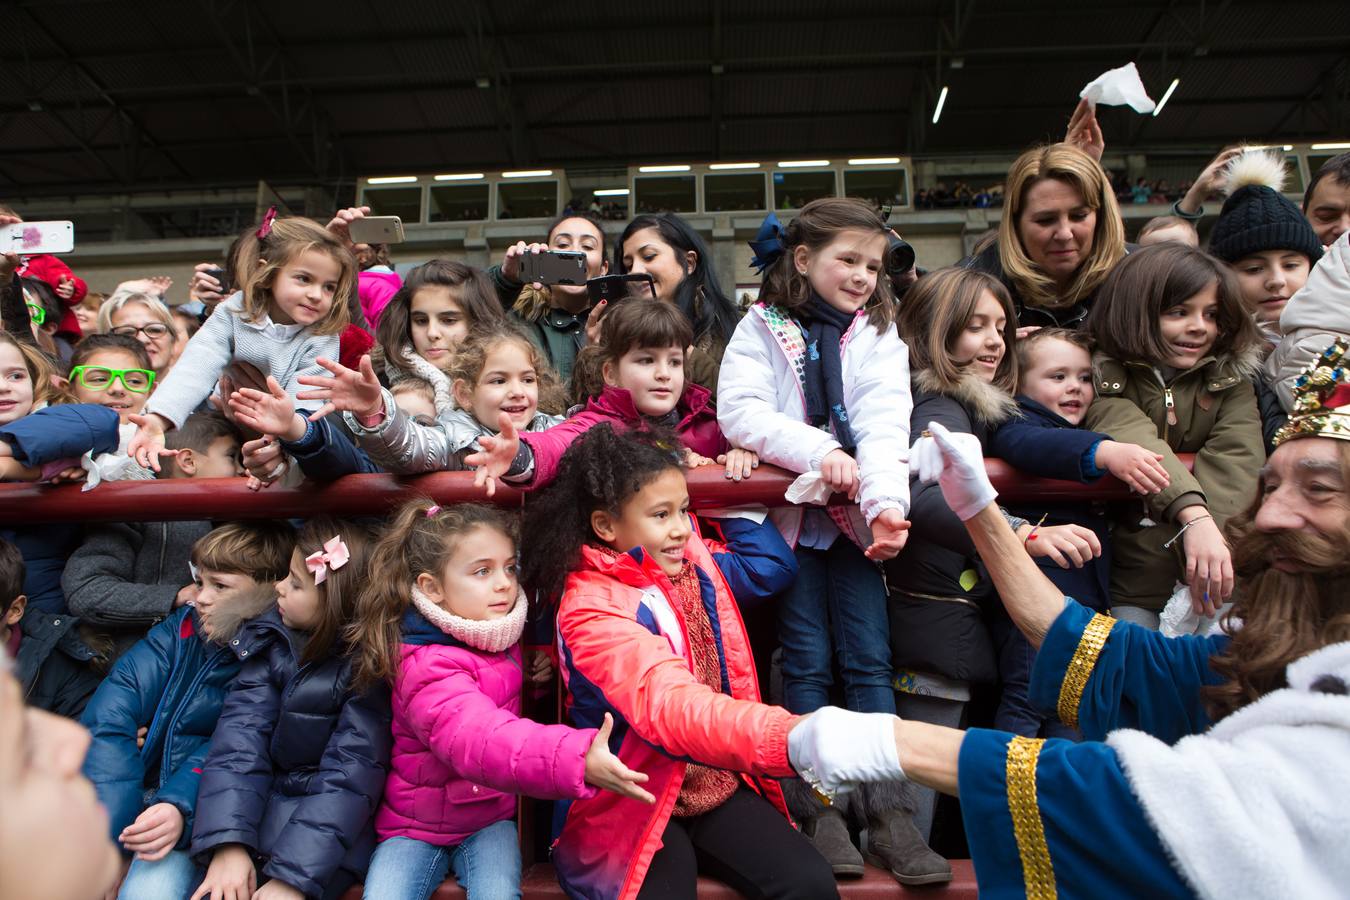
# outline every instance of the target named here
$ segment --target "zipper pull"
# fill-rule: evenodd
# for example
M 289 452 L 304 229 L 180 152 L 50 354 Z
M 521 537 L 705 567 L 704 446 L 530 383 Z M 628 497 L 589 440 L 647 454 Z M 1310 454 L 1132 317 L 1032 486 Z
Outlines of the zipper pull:
M 1178 419 L 1175 410 L 1175 403 L 1172 391 L 1170 387 L 1165 387 L 1165 405 L 1167 412 L 1166 417 L 1168 424 L 1174 426 L 1178 424 Z

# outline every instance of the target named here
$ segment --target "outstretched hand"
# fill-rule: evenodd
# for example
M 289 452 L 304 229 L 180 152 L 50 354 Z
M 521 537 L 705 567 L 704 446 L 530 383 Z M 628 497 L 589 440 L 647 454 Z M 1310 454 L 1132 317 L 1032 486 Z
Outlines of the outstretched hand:
M 178 451 L 165 449 L 165 419 L 157 414 L 149 413 L 141 415 L 131 415 L 128 420 L 139 427 L 129 444 L 127 454 L 141 467 L 157 472 L 161 472 L 160 457 L 176 456 Z
M 268 375 L 265 392 L 250 388 L 241 388 L 232 392 L 228 402 L 237 420 L 262 434 L 275 436 L 290 441 L 299 440 L 305 434 L 305 420 L 296 413 L 293 401 L 276 379 Z
M 1095 115 L 1095 106 L 1084 97 L 1076 106 L 1066 131 L 1064 142 L 1073 146 L 1090 156 L 1100 164 L 1105 148 L 1104 137 Z
M 926 433 L 911 447 L 910 470 L 924 483 L 938 482 L 945 500 L 956 515 L 963 521 L 970 519 L 996 499 L 997 494 L 985 471 L 982 445 L 976 436 L 966 433 L 953 433 L 939 423 L 929 422 Z
M 606 711 L 602 724 L 585 757 L 585 782 L 590 785 L 649 804 L 655 804 L 655 796 L 638 786 L 648 781 L 648 775 L 630 769 L 609 750 L 608 742 L 613 728 L 613 717 Z
M 348 411 L 362 419 L 371 417 L 383 411 L 383 399 L 381 387 L 368 355 L 362 355 L 358 370 L 349 369 L 338 362 L 321 357 L 317 359 L 317 364 L 333 374 L 330 376 L 301 376 L 296 380 L 315 389 L 297 393 L 297 400 L 323 400 L 323 406 L 308 417 L 310 421 L 316 421 L 335 411 Z
M 499 417 L 499 434 L 495 436 L 483 436 L 478 439 L 481 450 L 465 457 L 464 461 L 467 466 L 475 469 L 475 486 L 485 488 L 487 497 L 495 496 L 496 480 L 508 471 L 519 449 L 519 437 L 514 424 L 507 413 L 502 412 Z
M 906 542 L 911 524 L 899 509 L 892 508 L 883 511 L 872 521 L 871 528 L 873 542 L 865 551 L 866 558 L 875 561 L 882 561 L 894 558 L 903 548 Z

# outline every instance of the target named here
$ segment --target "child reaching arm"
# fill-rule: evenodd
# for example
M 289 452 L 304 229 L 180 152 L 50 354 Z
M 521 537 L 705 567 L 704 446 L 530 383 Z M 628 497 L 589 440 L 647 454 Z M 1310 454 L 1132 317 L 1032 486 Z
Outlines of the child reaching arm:
M 317 357 L 338 358 L 339 336 L 347 324 L 347 299 L 354 290 L 355 268 L 351 254 L 335 235 L 310 220 L 299 218 L 272 219 L 272 212 L 257 231 L 246 236 L 240 251 L 239 271 L 245 276 L 242 291 L 230 297 L 208 318 L 146 406 L 145 414 L 132 419 L 139 427 L 127 451 L 140 465 L 160 471 L 159 455 L 166 431 L 179 426 L 211 393 L 225 368 L 232 362 L 247 362 L 277 381 L 293 396 L 300 388 L 299 375 L 318 373 Z
M 469 505 L 443 508 L 425 501 L 411 501 L 400 509 L 375 547 L 366 588 L 348 638 L 361 652 L 355 670 L 358 687 L 393 683 L 393 749 L 391 771 L 375 823 L 379 840 L 364 887 L 368 897 L 426 898 L 451 867 L 469 896 L 516 896 L 521 866 L 513 818 L 519 793 L 548 799 L 592 797 L 601 788 L 649 804 L 653 798 L 641 786 L 647 776 L 629 769 L 608 750 L 609 727 L 582 729 L 535 723 L 520 716 L 523 681 L 520 645 L 528 604 L 516 578 L 516 548 L 510 520 L 493 509 Z M 466 865 L 468 855 L 491 864 Z

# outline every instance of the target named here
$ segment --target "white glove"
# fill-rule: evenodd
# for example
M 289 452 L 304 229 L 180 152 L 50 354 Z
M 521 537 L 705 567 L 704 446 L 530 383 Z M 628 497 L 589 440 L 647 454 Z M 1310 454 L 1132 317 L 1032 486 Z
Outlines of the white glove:
M 910 451 L 910 471 L 925 483 L 939 482 L 944 498 L 954 513 L 963 521 L 968 520 L 996 499 L 997 494 L 990 481 L 984 466 L 983 449 L 978 437 L 967 433 L 952 433 L 939 423 L 930 422 L 925 436 L 919 438 Z
M 853 712 L 827 705 L 819 709 L 794 727 L 788 734 L 789 761 L 800 776 L 829 799 L 848 792 L 861 782 L 892 781 L 905 778 L 895 741 L 894 724 L 897 718 L 891 714 Z

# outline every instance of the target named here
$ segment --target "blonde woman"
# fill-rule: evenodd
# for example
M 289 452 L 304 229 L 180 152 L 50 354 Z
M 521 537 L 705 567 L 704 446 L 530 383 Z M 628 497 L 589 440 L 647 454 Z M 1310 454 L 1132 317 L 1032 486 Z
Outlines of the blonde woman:
M 1066 142 L 1036 147 L 1020 155 L 1009 171 L 1003 216 L 996 243 L 964 261 L 961 265 L 996 276 L 1009 289 L 1020 335 L 1030 328 L 1048 326 L 1079 328 L 1103 279 L 1127 252 L 1121 215 L 1107 176 L 1093 156 Z
M 120 290 L 108 298 L 99 309 L 97 332 L 123 335 L 135 339 L 145 347 L 156 375 L 156 381 L 162 381 L 176 358 L 175 350 L 178 339 L 177 326 L 169 309 L 159 298 L 145 292 Z

